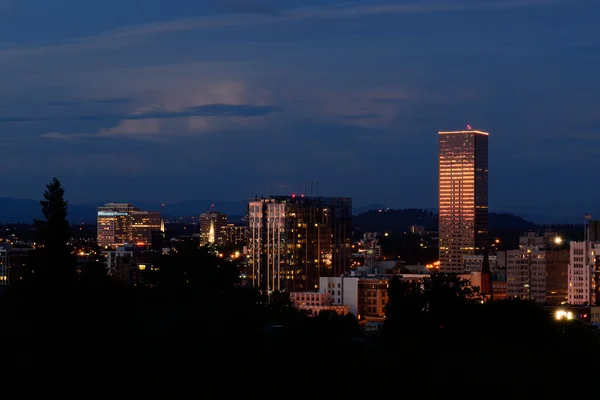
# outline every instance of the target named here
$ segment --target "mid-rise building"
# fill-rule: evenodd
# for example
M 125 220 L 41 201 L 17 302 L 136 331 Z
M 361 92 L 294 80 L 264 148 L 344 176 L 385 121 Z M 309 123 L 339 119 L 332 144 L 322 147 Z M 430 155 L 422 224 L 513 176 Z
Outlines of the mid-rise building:
M 204 246 L 210 244 L 218 246 L 225 246 L 228 242 L 227 215 L 218 211 L 211 210 L 200 215 L 199 226 L 200 224 L 200 244 Z
M 247 236 L 248 228 L 247 224 L 242 225 L 231 223 L 227 223 L 227 244 L 234 245 L 245 245 L 247 241 Z
M 568 269 L 568 303 L 572 305 L 596 305 L 599 300 L 598 291 L 600 288 L 598 284 L 600 269 L 600 242 L 593 242 L 589 240 L 578 242 L 570 241 L 570 259 Z
M 131 213 L 139 210 L 130 204 L 122 203 L 107 203 L 106 205 L 98 208 L 97 215 L 97 242 L 99 246 L 108 247 L 121 246 L 130 242 L 131 236 Z
M 152 211 L 132 211 L 130 214 L 130 223 L 131 237 L 130 241 L 137 244 L 150 245 L 152 242 L 153 232 L 158 232 L 165 229 L 161 219 L 161 213 Z
M 507 297 L 517 297 L 542 303 L 555 304 L 565 303 L 567 299 L 567 276 L 569 261 L 569 250 L 562 249 L 562 240 L 554 232 L 547 232 L 543 235 L 538 235 L 534 232 L 530 232 L 519 238 L 519 249 L 506 251 Z
M 348 305 L 332 304 L 330 296 L 327 292 L 290 292 L 290 301 L 299 309 L 309 311 L 311 315 L 315 316 L 316 315 L 323 311 L 334 311 L 341 315 L 345 315 L 349 313 L 350 308 Z
M 464 266 L 463 257 L 483 253 L 483 249 L 487 247 L 488 229 L 488 133 L 469 129 L 468 130 L 439 132 L 439 249 L 440 271 L 447 272 L 462 273 Z
M 350 198 L 309 197 L 291 195 L 293 196 L 272 196 L 250 201 L 248 207 L 248 271 L 252 277 L 253 285 L 265 291 L 312 291 L 318 289 L 320 276 L 341 276 L 349 266 L 351 255 L 351 232 L 352 202 Z
M 99 246 L 107 248 L 113 248 L 130 244 L 150 245 L 152 243 L 154 232 L 164 232 L 164 221 L 161 216 L 161 212 L 143 211 L 127 203 L 109 203 L 97 209 L 97 242 Z
M 129 245 L 118 247 L 116 249 L 102 252 L 106 258 L 106 266 L 108 274 L 114 278 L 118 282 L 133 285 L 138 284 L 140 280 L 140 271 L 144 269 L 146 264 L 144 259 L 138 251 L 135 246 Z

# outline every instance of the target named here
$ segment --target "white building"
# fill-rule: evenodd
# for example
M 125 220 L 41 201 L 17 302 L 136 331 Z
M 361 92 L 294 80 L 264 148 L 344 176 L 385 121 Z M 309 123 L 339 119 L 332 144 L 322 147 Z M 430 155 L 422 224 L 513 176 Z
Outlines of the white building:
M 319 286 L 323 292 L 328 293 L 329 295 L 331 305 L 344 305 L 349 306 L 349 312 L 356 316 L 359 316 L 359 307 L 358 296 L 359 292 L 358 288 L 359 278 L 350 276 L 341 276 L 339 277 L 320 277 L 320 281 Z
M 600 243 L 591 241 L 575 242 L 570 242 L 570 260 L 568 268 L 568 303 L 574 305 L 584 305 L 582 304 L 594 305 L 596 301 L 596 280 L 595 271 L 599 256 L 595 255 L 600 253 Z

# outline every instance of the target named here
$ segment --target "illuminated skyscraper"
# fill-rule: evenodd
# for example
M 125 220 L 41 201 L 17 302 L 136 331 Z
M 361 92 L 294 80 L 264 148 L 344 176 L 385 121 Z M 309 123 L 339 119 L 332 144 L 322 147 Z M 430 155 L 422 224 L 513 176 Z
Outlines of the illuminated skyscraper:
M 463 272 L 463 255 L 482 254 L 487 242 L 488 230 L 488 133 L 480 131 L 472 130 L 469 126 L 467 130 L 461 131 L 439 132 L 439 255 L 441 272 Z

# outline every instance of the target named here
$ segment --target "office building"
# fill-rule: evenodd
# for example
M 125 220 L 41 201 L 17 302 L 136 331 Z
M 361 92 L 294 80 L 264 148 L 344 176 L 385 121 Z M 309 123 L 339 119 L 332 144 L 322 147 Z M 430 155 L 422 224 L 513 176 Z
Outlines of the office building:
M 439 132 L 439 250 L 440 272 L 462 273 L 464 266 L 463 257 L 483 253 L 483 249 L 487 246 L 488 234 L 488 133 L 469 129 L 462 131 Z
M 143 211 L 127 203 L 109 203 L 97 209 L 97 242 L 99 246 L 107 248 L 114 248 L 128 244 L 151 245 L 153 238 L 153 232 L 164 232 L 164 223 L 160 212 Z
M 567 277 L 569 261 L 569 250 L 562 249 L 562 239 L 553 232 L 547 232 L 543 235 L 538 235 L 534 232 L 529 232 L 519 238 L 519 249 L 506 250 L 507 297 L 516 297 L 538 302 L 558 305 L 567 301 Z
M 152 211 L 132 211 L 130 214 L 131 243 L 134 243 L 142 245 L 148 245 L 152 244 L 153 236 L 153 232 L 161 232 L 164 228 L 164 223 L 161 223 L 161 213 Z
M 221 212 L 212 210 L 200 215 L 200 219 L 199 223 L 200 227 L 200 245 L 206 245 L 210 244 L 218 246 L 223 246 L 227 244 L 228 240 L 227 215 Z
M 234 245 L 245 245 L 247 240 L 247 235 L 248 229 L 247 224 L 242 225 L 229 223 L 227 225 L 227 244 Z
M 570 259 L 568 269 L 568 303 L 572 305 L 596 305 L 600 299 L 598 291 L 600 289 L 599 285 L 600 261 L 600 242 L 594 242 L 590 240 L 585 240 L 580 242 L 570 242 Z
M 253 284 L 262 290 L 268 292 L 276 290 L 287 291 L 305 291 L 318 289 L 320 276 L 340 276 L 349 266 L 351 255 L 351 234 L 352 202 L 350 198 L 309 197 L 291 195 L 293 196 L 271 196 L 250 201 L 248 207 L 248 271 L 251 275 Z
M 97 242 L 100 247 L 112 247 L 126 244 L 130 242 L 131 236 L 131 212 L 139 210 L 130 204 L 122 203 L 108 203 L 104 206 L 98 207 L 97 216 Z

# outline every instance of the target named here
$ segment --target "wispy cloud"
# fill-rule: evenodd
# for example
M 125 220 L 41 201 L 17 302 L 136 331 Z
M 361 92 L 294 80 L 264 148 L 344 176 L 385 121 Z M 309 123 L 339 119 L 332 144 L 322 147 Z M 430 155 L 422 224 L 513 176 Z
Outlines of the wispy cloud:
M 239 13 L 235 15 L 207 16 L 187 18 L 164 22 L 132 25 L 64 43 L 44 46 L 7 48 L 0 50 L 0 61 L 16 57 L 39 56 L 76 52 L 120 49 L 133 45 L 151 36 L 190 31 L 269 23 L 322 19 L 353 18 L 372 15 L 415 14 L 448 12 L 468 10 L 497 10 L 545 5 L 557 3 L 578 1 L 580 0 L 505 0 L 447 1 L 425 1 L 400 4 L 362 5 L 354 3 L 321 7 L 291 9 L 278 11 L 250 3 L 232 3 Z
M 76 133 L 68 134 L 61 132 L 47 132 L 49 133 L 44 133 L 40 135 L 41 137 L 51 139 L 62 140 L 69 139 L 82 138 L 93 137 L 97 135 L 90 133 Z
M 13 117 L 9 116 L 5 117 L 0 116 L 0 123 L 31 122 L 80 121 L 97 121 L 120 120 L 168 119 L 199 116 L 224 117 L 249 117 L 260 116 L 276 112 L 281 112 L 281 108 L 271 106 L 238 105 L 222 104 L 210 104 L 186 108 L 181 111 L 168 111 L 158 110 L 146 112 L 124 115 L 99 114 L 97 115 L 37 116 L 27 117 Z

